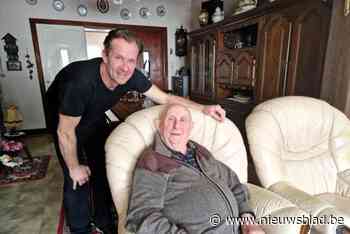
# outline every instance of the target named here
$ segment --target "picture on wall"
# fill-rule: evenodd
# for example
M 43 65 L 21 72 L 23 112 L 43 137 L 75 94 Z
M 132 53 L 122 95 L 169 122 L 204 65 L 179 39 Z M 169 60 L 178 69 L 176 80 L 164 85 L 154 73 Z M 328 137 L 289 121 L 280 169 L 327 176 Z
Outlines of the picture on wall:
M 16 41 L 17 39 L 13 36 L 11 34 L 7 33 L 2 39 L 5 43 L 4 49 L 7 54 L 8 61 L 7 62 L 7 67 L 8 71 L 18 71 L 22 70 L 21 62 L 19 61 L 18 50 L 18 46 L 16 45 Z
M 21 62 L 19 61 L 7 61 L 7 70 L 10 71 L 18 71 L 22 70 Z

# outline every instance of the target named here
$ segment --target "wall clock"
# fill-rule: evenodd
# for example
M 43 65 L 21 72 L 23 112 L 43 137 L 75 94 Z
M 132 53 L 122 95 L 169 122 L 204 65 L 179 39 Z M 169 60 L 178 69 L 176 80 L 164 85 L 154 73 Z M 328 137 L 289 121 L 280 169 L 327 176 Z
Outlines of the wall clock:
M 176 55 L 182 57 L 180 56 L 185 56 L 187 52 L 187 31 L 181 26 L 180 28 L 176 30 L 175 35 L 175 53 Z
M 124 8 L 120 11 L 120 15 L 122 19 L 126 20 L 130 19 L 131 15 L 130 11 L 126 8 Z
M 165 15 L 166 14 L 166 10 L 165 6 L 161 5 L 156 8 L 157 14 L 157 15 L 161 17 Z
M 54 9 L 57 11 L 63 11 L 64 9 L 64 5 L 63 1 L 59 0 L 54 0 L 52 4 Z

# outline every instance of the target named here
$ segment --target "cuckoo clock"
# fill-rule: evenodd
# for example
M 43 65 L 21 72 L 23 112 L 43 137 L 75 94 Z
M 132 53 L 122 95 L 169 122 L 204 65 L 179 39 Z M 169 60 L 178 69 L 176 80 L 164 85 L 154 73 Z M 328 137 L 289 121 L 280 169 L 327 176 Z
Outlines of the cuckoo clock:
M 185 29 L 184 29 L 182 25 L 180 28 L 176 30 L 175 37 L 175 52 L 176 56 L 185 56 L 187 52 L 187 33 Z
M 14 70 L 21 70 L 21 63 L 18 59 L 18 48 L 16 44 L 16 40 L 18 40 L 10 34 L 8 33 L 1 39 L 4 40 L 5 44 L 4 48 L 7 54 L 8 61 L 7 62 L 7 68 L 9 71 Z

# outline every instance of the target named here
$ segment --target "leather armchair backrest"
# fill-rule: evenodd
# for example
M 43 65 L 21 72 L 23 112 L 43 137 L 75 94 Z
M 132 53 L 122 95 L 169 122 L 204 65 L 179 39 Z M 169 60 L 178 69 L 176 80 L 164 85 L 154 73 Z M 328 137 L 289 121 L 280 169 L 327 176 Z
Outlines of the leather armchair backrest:
M 157 129 L 156 122 L 164 106 L 156 106 L 135 113 L 128 118 L 113 131 L 107 140 L 105 147 L 106 153 L 106 157 L 107 175 L 115 205 L 117 209 L 119 217 L 119 233 L 124 233 L 123 229 L 128 204 L 129 190 L 131 185 L 133 170 L 138 158 L 144 149 L 152 144 Z M 234 124 L 228 119 L 221 123 L 198 111 L 190 109 L 194 123 L 194 127 L 191 133 L 191 139 L 203 145 L 219 160 L 227 165 L 236 172 L 242 182 L 247 182 L 247 160 L 245 147 L 240 133 Z
M 248 117 L 246 121 L 247 134 L 252 155 L 259 178 L 264 186 L 267 187 L 279 181 L 287 181 L 296 187 L 312 194 L 316 194 L 335 191 L 336 177 L 337 172 L 350 167 L 350 143 L 350 123 L 344 114 L 324 101 L 309 97 L 293 96 L 287 96 L 270 100 L 258 105 Z

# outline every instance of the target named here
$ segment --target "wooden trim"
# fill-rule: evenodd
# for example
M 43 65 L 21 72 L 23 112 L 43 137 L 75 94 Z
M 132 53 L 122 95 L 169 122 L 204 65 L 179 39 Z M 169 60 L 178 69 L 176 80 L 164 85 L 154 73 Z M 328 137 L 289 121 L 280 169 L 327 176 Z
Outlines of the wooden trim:
M 132 30 L 139 30 L 153 32 L 157 32 L 161 33 L 162 43 L 165 46 L 162 49 L 162 60 L 164 61 L 162 69 L 163 81 L 163 87 L 166 91 L 168 88 L 168 61 L 167 52 L 168 48 L 167 41 L 167 27 L 140 26 L 142 25 L 115 24 L 111 23 L 103 23 L 84 21 L 61 20 L 55 19 L 29 18 L 30 25 L 35 56 L 37 67 L 37 71 L 44 110 L 46 126 L 48 125 L 48 118 L 47 120 L 48 112 L 47 103 L 45 97 L 45 84 L 41 59 L 40 48 L 39 49 L 38 35 L 36 27 L 37 24 L 48 24 L 59 25 L 82 26 L 87 28 L 100 29 L 108 29 L 120 27 Z
M 79 26 L 83 26 L 89 28 L 94 28 L 99 29 L 103 28 L 108 29 L 119 27 L 124 28 L 129 28 L 141 30 L 146 31 L 159 31 L 165 30 L 166 32 L 166 27 L 161 27 L 147 26 L 137 25 L 121 24 L 107 23 L 103 23 L 87 21 L 77 21 L 67 20 L 49 19 L 35 18 L 31 18 L 28 20 L 32 23 L 37 24 L 51 24 L 62 25 Z
M 44 108 L 45 120 L 46 126 L 48 125 L 48 121 L 47 116 L 48 116 L 47 109 L 47 103 L 45 97 L 44 98 L 45 92 L 45 84 L 44 80 L 43 69 L 41 59 L 40 48 L 39 50 L 38 36 L 36 28 L 36 23 L 31 21 L 31 18 L 30 20 L 30 26 L 32 37 L 33 44 L 34 48 L 35 57 L 37 68 L 37 77 L 38 77 L 41 94 L 42 102 Z

